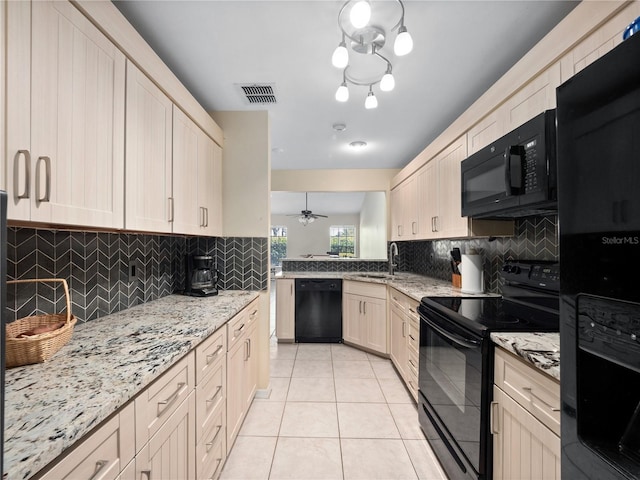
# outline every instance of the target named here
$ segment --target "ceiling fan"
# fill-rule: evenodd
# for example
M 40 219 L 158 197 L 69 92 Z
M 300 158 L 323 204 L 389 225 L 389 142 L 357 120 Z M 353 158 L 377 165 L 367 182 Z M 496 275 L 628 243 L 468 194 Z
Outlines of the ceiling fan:
M 291 214 L 287 216 L 294 216 L 298 217 L 298 221 L 305 226 L 309 224 L 314 222 L 318 218 L 328 218 L 328 215 L 315 214 L 310 210 L 308 208 L 308 191 L 305 194 L 305 209 L 299 214 Z

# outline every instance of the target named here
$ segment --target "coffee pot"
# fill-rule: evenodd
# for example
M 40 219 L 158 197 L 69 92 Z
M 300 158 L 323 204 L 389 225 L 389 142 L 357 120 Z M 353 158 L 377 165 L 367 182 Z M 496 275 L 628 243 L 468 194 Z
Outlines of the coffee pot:
M 209 296 L 218 294 L 218 290 L 217 285 L 219 273 L 213 266 L 213 257 L 209 255 L 186 255 L 186 275 L 185 294 L 193 296 Z

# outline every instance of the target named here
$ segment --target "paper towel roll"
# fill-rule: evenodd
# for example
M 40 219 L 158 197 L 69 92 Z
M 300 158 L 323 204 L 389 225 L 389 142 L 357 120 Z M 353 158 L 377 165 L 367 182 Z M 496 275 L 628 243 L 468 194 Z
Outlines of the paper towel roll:
M 480 255 L 476 254 L 462 254 L 461 259 L 461 266 L 460 270 L 461 274 L 461 293 L 482 293 L 484 290 L 483 280 L 482 259 Z

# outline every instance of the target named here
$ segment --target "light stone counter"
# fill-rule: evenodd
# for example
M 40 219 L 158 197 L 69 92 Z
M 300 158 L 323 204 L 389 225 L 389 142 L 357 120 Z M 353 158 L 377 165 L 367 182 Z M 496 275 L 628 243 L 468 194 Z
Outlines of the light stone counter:
M 560 338 L 559 333 L 502 333 L 491 333 L 491 338 L 495 344 L 517 355 L 540 370 L 554 378 L 560 381 Z
M 339 278 L 345 280 L 351 280 L 386 284 L 392 287 L 419 302 L 425 296 L 462 296 L 466 297 L 499 296 L 499 295 L 489 293 L 481 294 L 466 294 L 462 293 L 460 288 L 452 286 L 450 281 L 443 280 L 411 273 L 397 272 L 393 275 L 377 272 L 283 272 L 275 277 L 287 279 L 304 278 Z
M 5 396 L 4 469 L 8 479 L 27 479 L 36 473 L 148 385 L 209 335 L 222 326 L 259 295 L 257 292 L 237 291 L 222 291 L 218 296 L 201 298 L 173 295 L 76 326 L 71 341 L 46 363 L 15 368 L 6 371 Z

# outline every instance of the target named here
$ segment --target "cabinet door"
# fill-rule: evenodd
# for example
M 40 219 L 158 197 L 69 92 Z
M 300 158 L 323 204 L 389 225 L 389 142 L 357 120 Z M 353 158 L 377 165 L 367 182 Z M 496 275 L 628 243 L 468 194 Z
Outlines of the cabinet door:
M 122 228 L 124 217 L 124 156 L 125 56 L 100 31 L 69 2 L 40 1 L 31 3 L 31 114 L 30 123 L 31 145 L 31 177 L 29 182 L 30 220 L 53 223 Z M 14 170 L 9 174 L 22 175 Z M 21 80 L 28 84 L 29 77 Z
M 359 345 L 363 345 L 364 339 L 363 325 L 361 321 L 362 317 L 362 297 L 351 294 L 343 294 L 343 337 L 345 341 Z
M 402 192 L 400 186 L 399 186 L 390 191 L 391 227 L 391 240 L 394 241 L 402 240 L 403 215 L 402 208 Z
M 205 224 L 205 218 L 204 207 L 199 201 L 200 176 L 205 174 L 198 170 L 199 156 L 204 154 L 203 149 L 204 145 L 200 145 L 199 127 L 178 108 L 174 104 L 173 109 L 173 129 L 172 138 L 173 142 L 172 175 L 172 193 L 174 205 L 174 213 L 173 232 L 177 233 L 198 235 Z
M 126 202 L 125 225 L 126 229 L 159 232 L 171 232 L 173 217 L 173 202 L 171 190 L 172 174 L 172 104 L 168 97 L 150 80 L 130 62 L 127 63 L 126 122 Z
M 379 353 L 388 354 L 387 337 L 387 322 L 386 301 L 376 298 L 362 297 L 362 315 L 364 320 L 366 336 L 364 346 Z
M 295 304 L 294 279 L 278 279 L 276 282 L 276 335 L 279 341 L 288 340 L 294 340 L 295 336 Z
M 192 392 L 186 400 L 182 402 L 178 408 L 161 428 L 148 442 L 136 457 L 136 478 L 183 480 L 193 480 L 195 476 L 196 457 L 195 448 L 195 392 Z
M 439 199 L 438 171 L 436 162 L 432 160 L 420 169 L 417 175 L 419 215 L 420 238 L 425 239 L 436 238 L 437 220 L 440 197 Z
M 468 155 L 470 156 L 504 135 L 508 131 L 506 118 L 507 110 L 502 105 L 488 114 L 467 131 Z
M 417 238 L 419 228 L 418 209 L 418 191 L 417 182 L 415 176 L 413 176 L 407 180 L 402 188 L 402 208 L 404 215 L 403 226 L 404 240 L 411 240 Z
M 198 213 L 201 218 L 200 235 L 222 236 L 222 149 L 209 137 L 200 129 L 198 129 L 198 164 L 197 168 L 198 174 L 198 203 L 199 209 Z
M 227 454 L 230 452 L 241 426 L 244 416 L 244 406 L 245 402 L 244 393 L 244 366 L 247 346 L 242 337 L 230 349 L 227 355 Z
M 469 234 L 467 217 L 461 217 L 461 163 L 467 156 L 467 141 L 466 136 L 462 136 L 451 145 L 442 153 L 436 157 L 439 194 L 438 211 L 435 223 L 438 238 L 448 238 L 465 237 Z
M 67 456 L 44 475 L 40 480 L 72 480 L 80 478 L 98 478 L 106 480 L 118 478 L 120 472 L 132 459 L 135 452 L 133 442 L 133 403 L 123 409 L 121 413 L 113 417 L 83 441 Z
M 492 425 L 494 452 L 494 480 L 507 480 L 517 478 L 523 480 L 535 479 L 560 480 L 560 438 L 556 435 L 499 388 L 494 387 L 494 401 L 492 405 Z
M 247 332 L 246 344 L 247 353 L 246 353 L 244 369 L 244 379 L 245 383 L 243 391 L 244 399 L 245 415 L 251 405 L 257 389 L 258 375 L 258 322 L 254 322 L 249 328 Z
M 400 373 L 404 380 L 407 378 L 406 365 L 407 367 L 407 356 L 406 325 L 403 312 L 393 304 L 390 310 L 390 333 L 391 337 L 390 346 L 390 356 L 392 361 Z

